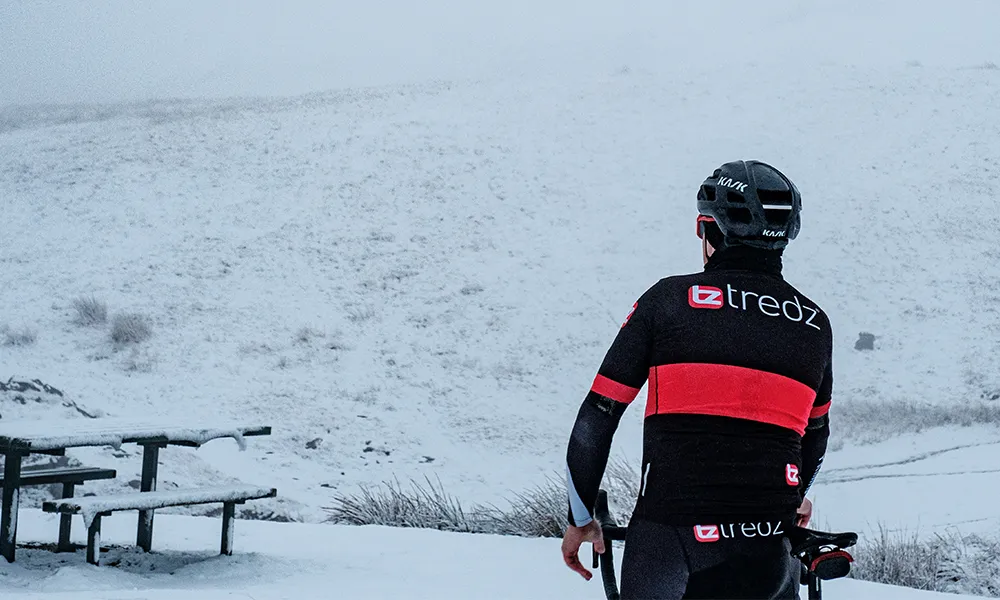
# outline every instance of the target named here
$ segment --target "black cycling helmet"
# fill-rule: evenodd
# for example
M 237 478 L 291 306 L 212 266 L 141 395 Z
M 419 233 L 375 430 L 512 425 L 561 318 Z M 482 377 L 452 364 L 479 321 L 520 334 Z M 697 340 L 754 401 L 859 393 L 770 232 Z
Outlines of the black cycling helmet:
M 711 218 L 722 232 L 727 245 L 741 244 L 762 249 L 782 249 L 798 234 L 801 224 L 801 196 L 795 185 L 783 174 L 774 167 L 759 161 L 735 161 L 721 165 L 701 186 L 698 193 L 698 210 L 701 215 Z

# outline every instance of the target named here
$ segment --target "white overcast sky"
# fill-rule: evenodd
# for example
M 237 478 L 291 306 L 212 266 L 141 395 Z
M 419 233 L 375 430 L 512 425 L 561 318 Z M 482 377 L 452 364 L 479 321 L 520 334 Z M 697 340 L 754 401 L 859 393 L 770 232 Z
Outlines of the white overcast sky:
M 729 63 L 794 53 L 806 43 L 838 62 L 918 61 L 923 64 L 948 63 L 950 56 L 926 56 L 925 39 L 960 28 L 965 42 L 954 54 L 964 58 L 982 53 L 983 62 L 1000 63 L 999 2 L 995 0 L 883 0 L 880 19 L 851 20 L 851 7 L 870 0 L 817 0 L 813 2 L 718 0 L 711 2 L 652 0 L 353 0 L 171 0 L 167 1 L 81 0 L 0 0 L 0 105 L 43 102 L 105 102 L 150 98 L 249 95 L 288 95 L 336 88 L 458 77 L 488 77 L 497 73 L 585 69 L 599 74 L 603 69 L 689 64 L 703 67 L 706 76 L 714 76 Z M 719 55 L 713 49 L 719 36 L 746 40 L 747 54 L 741 57 Z M 764 20 L 781 22 L 789 35 L 764 40 L 754 25 Z M 917 10 L 941 13 L 931 21 L 937 29 L 911 27 L 906 16 Z

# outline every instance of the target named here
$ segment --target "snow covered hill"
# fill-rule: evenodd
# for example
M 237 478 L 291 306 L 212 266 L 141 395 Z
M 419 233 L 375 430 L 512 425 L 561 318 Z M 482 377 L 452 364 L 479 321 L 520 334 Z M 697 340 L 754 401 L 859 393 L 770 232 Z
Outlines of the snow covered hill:
M 288 496 L 316 506 L 335 487 L 402 474 L 468 483 L 469 491 L 523 488 L 558 466 L 572 418 L 609 341 L 635 298 L 660 277 L 699 268 L 693 205 L 695 187 L 718 163 L 739 156 L 767 158 L 790 173 L 805 194 L 804 232 L 787 253 L 787 277 L 828 309 L 835 326 L 837 403 L 923 401 L 946 404 L 976 400 L 999 389 L 995 336 L 998 295 L 993 251 L 996 125 L 982 120 L 983 107 L 997 104 L 997 71 L 901 67 L 892 68 L 828 67 L 793 78 L 767 69 L 734 72 L 722 93 L 680 66 L 670 77 L 634 72 L 598 74 L 586 79 L 449 83 L 320 94 L 287 100 L 159 103 L 115 108 L 99 118 L 19 127 L 0 136 L 0 173 L 7 233 L 3 243 L 4 322 L 38 330 L 34 346 L 1 348 L 5 374 L 42 380 L 67 391 L 80 405 L 124 416 L 152 411 L 192 414 L 247 413 L 272 421 L 277 434 L 268 449 L 287 473 L 310 472 L 300 483 L 280 481 Z M 103 298 L 113 311 L 141 311 L 152 319 L 155 337 L 133 350 L 115 350 L 105 330 L 73 326 L 71 301 L 84 294 Z M 637 410 L 620 435 L 630 456 L 639 455 Z M 859 331 L 876 334 L 876 351 L 859 353 L 852 347 Z
M 274 484 L 283 500 L 269 508 L 276 517 L 318 522 L 332 493 L 393 478 L 439 478 L 447 490 L 471 504 L 526 489 L 560 468 L 571 423 L 604 352 L 636 297 L 660 277 L 701 268 L 693 223 L 695 189 L 718 164 L 741 157 L 773 162 L 797 183 L 804 195 L 803 233 L 786 254 L 786 276 L 829 312 L 836 332 L 834 421 L 863 404 L 908 411 L 917 402 L 961 412 L 971 402 L 995 406 L 1000 395 L 996 234 L 1000 191 L 1000 44 L 994 30 L 1000 4 L 969 2 L 819 2 L 787 9 L 784 3 L 717 2 L 705 7 L 637 3 L 633 12 L 536 8 L 535 19 L 468 14 L 438 2 L 422 17 L 435 24 L 421 37 L 405 13 L 395 13 L 395 41 L 362 58 L 352 38 L 293 32 L 302 21 L 327 17 L 299 7 L 274 20 L 291 45 L 263 60 L 233 61 L 247 34 L 210 38 L 218 46 L 182 45 L 184 26 L 152 28 L 142 52 L 119 51 L 143 37 L 104 11 L 90 13 L 90 27 L 67 30 L 75 9 L 37 14 L 67 27 L 42 27 L 11 6 L 0 7 L 0 54 L 40 61 L 0 60 L 0 79 L 24 82 L 0 101 L 137 98 L 129 104 L 0 106 L 0 326 L 35 343 L 0 345 L 0 378 L 39 379 L 65 392 L 67 401 L 91 415 L 204 417 L 242 414 L 273 425 L 275 434 L 240 453 L 229 443 L 165 452 L 160 485 L 239 479 Z M 994 457 L 1000 432 L 990 423 L 931 430 L 899 425 L 888 408 L 877 418 L 847 420 L 816 491 L 820 516 L 840 528 L 995 526 L 999 516 L 986 500 L 1000 488 Z M 141 312 L 152 324 L 153 338 L 132 347 L 111 343 L 108 325 L 75 325 L 74 299 L 94 296 L 116 312 Z M 129 449 L 72 452 L 82 462 L 118 467 L 121 487 L 139 474 L 140 457 Z M 618 433 L 615 452 L 639 460 L 642 410 L 631 410 Z M 0 416 L 64 417 L 66 406 L 47 402 L 15 406 L 13 396 L 0 396 Z M 60 70 L 78 60 L 105 65 L 88 78 Z M 233 31 L 269 20 L 254 11 L 234 14 Z M 860 332 L 876 335 L 874 351 L 854 350 Z M 433 18 L 444 13 L 474 25 L 464 30 Z M 311 69 L 296 61 L 323 42 Z M 51 73 L 61 86 L 49 87 L 36 74 Z M 415 66 L 393 61 L 410 51 Z

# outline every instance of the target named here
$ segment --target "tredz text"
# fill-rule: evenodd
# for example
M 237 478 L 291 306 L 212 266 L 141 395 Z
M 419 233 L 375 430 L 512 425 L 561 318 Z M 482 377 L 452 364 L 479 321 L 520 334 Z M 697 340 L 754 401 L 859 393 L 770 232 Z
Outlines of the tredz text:
M 821 330 L 820 326 L 813 322 L 819 314 L 819 310 L 802 304 L 797 295 L 791 300 L 780 302 L 772 296 L 759 294 L 754 292 L 737 290 L 727 283 L 726 294 L 728 305 L 733 308 L 746 311 L 756 306 L 760 312 L 769 317 L 783 317 L 794 322 L 801 322 L 814 329 Z
M 772 296 L 734 288 L 731 284 L 727 284 L 725 290 L 716 287 L 700 285 L 691 286 L 688 291 L 688 304 L 693 308 L 718 310 L 728 306 L 736 310 L 749 311 L 755 308 L 768 317 L 782 317 L 796 323 L 803 323 L 807 326 L 817 330 L 823 330 L 815 321 L 820 314 L 820 309 L 803 304 L 797 294 L 790 300 L 780 301 Z
M 785 535 L 782 521 L 777 522 L 743 523 L 733 523 L 718 525 L 697 525 L 693 527 L 695 540 L 702 543 L 717 542 L 721 539 L 734 539 L 738 537 L 749 538 L 761 537 L 762 538 Z

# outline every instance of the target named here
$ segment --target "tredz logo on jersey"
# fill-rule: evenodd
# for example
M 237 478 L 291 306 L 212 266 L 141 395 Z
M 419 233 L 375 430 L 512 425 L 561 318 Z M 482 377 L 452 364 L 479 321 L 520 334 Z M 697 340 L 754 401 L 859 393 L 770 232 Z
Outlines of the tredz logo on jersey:
M 799 474 L 799 470 L 797 466 L 793 464 L 787 464 L 785 468 L 785 475 L 786 483 L 790 486 L 798 486 L 800 482 Z
M 630 321 L 638 307 L 638 301 L 633 306 L 631 310 L 628 314 L 624 322 L 622 323 L 621 328 L 624 328 Z
M 705 286 L 694 285 L 689 290 L 688 299 L 690 307 L 704 309 L 720 309 L 724 306 L 723 297 L 723 292 L 720 288 Z
M 688 303 L 693 308 L 718 310 L 727 305 L 735 310 L 750 311 L 755 308 L 768 317 L 782 317 L 796 323 L 802 323 L 811 328 L 819 330 L 823 329 L 813 321 L 820 315 L 820 309 L 803 304 L 798 296 L 794 295 L 791 300 L 780 301 L 772 296 L 755 292 L 737 289 L 727 283 L 725 291 L 717 287 L 698 285 L 691 286 L 688 291 Z

